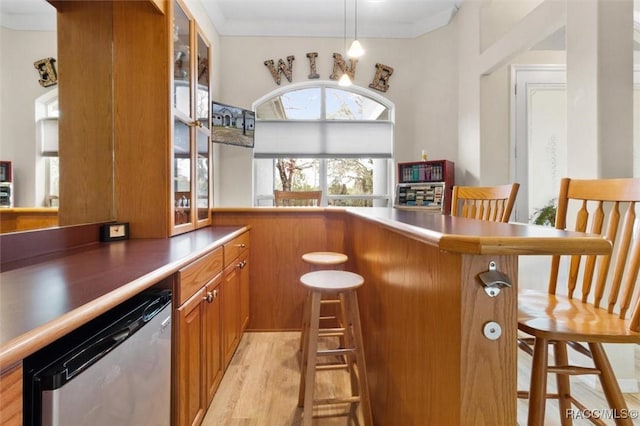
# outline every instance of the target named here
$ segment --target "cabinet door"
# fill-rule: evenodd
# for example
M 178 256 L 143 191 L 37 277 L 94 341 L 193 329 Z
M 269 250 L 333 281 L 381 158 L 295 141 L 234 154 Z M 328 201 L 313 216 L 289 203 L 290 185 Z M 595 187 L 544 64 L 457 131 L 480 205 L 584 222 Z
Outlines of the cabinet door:
M 195 23 L 186 9 L 182 7 L 180 2 L 173 1 L 173 25 L 172 29 L 173 39 L 172 60 L 173 66 L 172 103 L 173 119 L 172 162 L 171 166 L 172 174 L 172 192 L 173 229 L 172 234 L 188 231 L 193 229 L 194 216 L 192 208 L 193 204 L 194 168 L 193 158 L 194 154 L 193 141 L 194 137 L 193 120 L 193 75 L 192 42 L 194 33 Z
M 196 144 L 197 148 L 196 173 L 196 220 L 198 226 L 210 224 L 210 202 L 211 198 L 210 171 L 210 124 L 211 120 L 210 107 L 211 109 L 209 68 L 210 60 L 210 44 L 200 31 L 197 31 L 196 40 L 196 76 L 195 80 L 196 84 L 195 96 L 196 100 L 194 114 L 196 124 Z
M 209 225 L 211 221 L 210 207 L 212 198 L 210 180 L 211 151 L 210 146 L 210 79 L 209 75 L 210 55 L 210 44 L 199 30 L 196 22 L 181 1 L 175 0 L 173 4 L 172 93 L 173 134 L 172 191 L 172 235 Z
M 223 331 L 223 340 L 224 366 L 228 365 L 239 342 L 240 334 L 240 317 L 239 313 L 240 283 L 240 268 L 236 263 L 232 263 L 224 271 L 221 295 L 222 302 L 222 313 L 223 319 L 222 323 Z
M 249 260 L 248 251 L 241 257 L 240 278 L 240 316 L 241 334 L 247 328 L 249 320 L 250 310 L 250 293 Z
M 223 375 L 224 368 L 223 364 L 221 314 L 221 308 L 220 285 L 222 281 L 222 273 L 220 273 L 213 280 L 209 282 L 205 288 L 204 326 L 205 378 L 206 397 L 207 405 L 211 401 Z
M 203 350 L 204 332 L 203 328 L 204 322 L 204 287 L 177 309 L 176 341 L 177 343 L 175 373 L 173 377 L 174 383 L 174 397 L 178 401 L 173 403 L 177 411 L 174 416 L 177 425 L 182 426 L 199 425 L 204 416 L 206 406 L 204 395 L 204 354 Z

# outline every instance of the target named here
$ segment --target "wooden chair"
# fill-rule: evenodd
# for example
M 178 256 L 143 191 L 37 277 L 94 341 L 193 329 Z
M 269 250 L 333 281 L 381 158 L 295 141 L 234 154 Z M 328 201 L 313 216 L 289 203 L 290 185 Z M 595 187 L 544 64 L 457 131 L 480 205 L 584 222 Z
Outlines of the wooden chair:
M 519 187 L 518 183 L 504 185 L 483 187 L 469 186 L 453 186 L 451 206 L 451 215 L 497 222 L 508 222 L 513 208 Z
M 275 206 L 281 207 L 282 206 L 321 206 L 322 191 L 284 191 L 274 190 Z
M 635 211 L 640 195 L 640 179 L 619 179 L 579 180 L 564 178 L 561 183 L 555 225 L 556 229 L 570 229 L 602 235 L 613 243 L 612 254 L 605 256 L 552 256 L 548 291 L 520 290 L 518 302 L 518 329 L 531 337 L 519 339 L 519 347 L 533 356 L 530 387 L 529 392 L 518 392 L 519 397 L 529 398 L 528 426 L 544 424 L 546 398 L 558 399 L 562 426 L 572 424 L 567 411 L 573 406 L 583 409 L 587 408 L 571 395 L 569 378 L 573 375 L 598 374 L 605 396 L 610 406 L 621 418 L 627 407 L 603 347 L 603 343 L 640 343 L 640 307 L 636 285 L 640 260 L 640 239 L 636 232 L 638 224 Z M 592 359 L 594 368 L 570 365 L 568 355 L 568 347 Z M 556 374 L 558 394 L 547 394 L 547 373 Z M 560 282 L 561 264 L 568 267 L 566 284 Z M 633 419 L 618 418 L 616 425 L 633 425 Z M 548 348 L 553 346 L 554 364 L 549 366 Z M 574 222 L 567 218 L 575 214 L 575 227 L 568 225 Z

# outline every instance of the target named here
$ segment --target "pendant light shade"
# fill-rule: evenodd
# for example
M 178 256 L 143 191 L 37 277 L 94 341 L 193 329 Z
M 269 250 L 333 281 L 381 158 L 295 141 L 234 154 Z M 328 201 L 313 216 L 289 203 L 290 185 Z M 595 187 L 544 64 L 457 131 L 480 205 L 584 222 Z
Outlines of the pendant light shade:
M 361 57 L 364 53 L 364 50 L 359 40 L 355 39 L 352 43 L 348 52 L 347 53 L 348 56 L 353 58 L 357 58 Z
M 358 15 L 357 0 L 354 0 L 355 7 L 354 14 L 354 40 L 351 45 L 349 51 L 348 49 L 347 55 L 352 58 L 359 58 L 364 54 L 364 50 L 361 44 L 358 39 L 358 31 L 357 33 L 358 25 Z

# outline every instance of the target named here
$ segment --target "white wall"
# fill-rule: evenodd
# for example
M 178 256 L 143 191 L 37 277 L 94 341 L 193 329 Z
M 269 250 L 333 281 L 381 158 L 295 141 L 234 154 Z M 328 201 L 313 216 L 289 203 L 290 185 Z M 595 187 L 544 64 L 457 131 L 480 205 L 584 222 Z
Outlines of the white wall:
M 362 39 L 366 53 L 357 64 L 354 84 L 366 88 L 373 80 L 376 62 L 395 68 L 389 82 L 388 92 L 378 92 L 396 105 L 395 160 L 400 161 L 419 161 L 421 150 L 425 149 L 430 159 L 455 159 L 457 154 L 457 55 L 455 47 L 456 27 L 448 26 L 415 39 Z M 221 79 L 224 83 L 218 92 L 218 101 L 250 109 L 255 100 L 276 89 L 290 84 L 284 76 L 279 87 L 263 62 L 273 59 L 276 63 L 290 55 L 294 55 L 292 83 L 308 81 L 309 63 L 306 53 L 317 52 L 316 68 L 321 80 L 328 80 L 333 68 L 333 52 L 345 52 L 343 38 L 293 38 L 221 37 Z M 221 165 L 219 206 L 251 206 L 252 172 L 252 153 L 250 149 L 230 146 L 220 146 Z M 259 122 L 255 130 L 259 133 Z
M 43 206 L 43 200 L 36 200 L 36 164 L 40 159 L 36 145 L 36 133 L 34 107 L 35 99 L 49 91 L 56 86 L 45 88 L 38 83 L 39 75 L 33 64 L 37 60 L 49 57 L 57 58 L 57 41 L 55 32 L 16 31 L 0 27 L 0 50 L 2 57 L 0 61 L 0 138 L 0 160 L 13 162 L 14 174 L 14 205 L 21 207 Z

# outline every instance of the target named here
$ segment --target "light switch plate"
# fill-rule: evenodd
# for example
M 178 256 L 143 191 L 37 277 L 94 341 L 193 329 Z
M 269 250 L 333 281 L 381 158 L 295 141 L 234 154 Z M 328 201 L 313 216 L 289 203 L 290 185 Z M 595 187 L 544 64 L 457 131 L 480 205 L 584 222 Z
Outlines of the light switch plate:
M 100 230 L 100 241 L 107 242 L 123 240 L 129 239 L 129 223 L 109 223 L 101 225 Z

